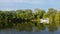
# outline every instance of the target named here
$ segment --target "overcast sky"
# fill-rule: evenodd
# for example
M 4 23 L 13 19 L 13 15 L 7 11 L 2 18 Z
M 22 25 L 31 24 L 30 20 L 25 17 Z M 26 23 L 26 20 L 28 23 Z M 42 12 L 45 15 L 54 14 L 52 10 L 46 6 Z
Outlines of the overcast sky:
M 21 9 L 33 9 L 38 8 L 47 10 L 49 8 L 55 8 L 60 10 L 60 0 L 0 0 L 0 10 L 10 10 L 14 9 L 12 10 Z

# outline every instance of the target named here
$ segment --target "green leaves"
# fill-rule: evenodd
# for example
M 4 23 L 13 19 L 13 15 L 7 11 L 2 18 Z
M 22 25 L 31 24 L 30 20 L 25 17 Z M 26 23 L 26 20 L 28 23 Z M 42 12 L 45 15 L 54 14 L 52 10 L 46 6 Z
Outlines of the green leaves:
M 29 22 L 29 21 L 32 21 L 36 23 L 40 23 L 40 19 L 49 18 L 50 21 L 50 25 L 52 25 L 52 23 L 56 24 L 57 27 L 60 24 L 60 11 L 57 11 L 56 9 L 53 8 L 49 8 L 48 11 L 42 10 L 42 9 L 36 9 L 34 11 L 30 9 L 26 9 L 26 10 L 16 10 L 16 11 L 0 11 L 0 25 L 2 25 L 1 27 L 5 27 L 9 25 L 11 27 L 15 24 L 15 25 L 18 24 L 17 26 L 17 28 L 21 27 L 21 30 L 23 27 L 21 26 L 21 24 L 20 24 L 21 22 L 24 22 L 25 21 L 26 22 L 26 21 Z M 38 29 L 40 25 L 38 24 Z M 26 29 L 28 29 L 28 26 L 27 27 Z M 9 22 L 9 19 L 11 22 Z M 20 23 L 18 24 L 18 22 Z M 30 25 L 32 25 L 31 23 Z M 44 27 L 41 27 L 44 28 Z M 5 25 L 3 26 L 3 25 Z M 11 25 L 13 25 L 11 26 Z M 22 24 L 23 25 L 23 24 Z M 27 24 L 28 25 L 28 24 Z M 15 26 L 14 26 L 15 27 Z

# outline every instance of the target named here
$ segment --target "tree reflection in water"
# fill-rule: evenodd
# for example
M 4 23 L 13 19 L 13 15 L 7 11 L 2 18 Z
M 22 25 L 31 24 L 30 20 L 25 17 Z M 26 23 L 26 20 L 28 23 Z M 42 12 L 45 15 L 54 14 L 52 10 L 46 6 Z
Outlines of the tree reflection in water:
M 36 23 L 38 25 L 33 24 L 35 23 L 30 22 L 26 22 L 24 23 L 18 23 L 15 28 L 20 31 L 30 32 L 35 31 L 33 32 L 38 32 L 46 30 L 46 27 L 48 27 L 48 30 L 51 32 L 53 32 L 58 30 L 58 25 L 55 23 L 46 24 Z
M 23 22 L 25 23 L 21 23 L 13 24 L 12 28 L 14 28 L 20 31 L 31 32 L 39 32 L 47 30 L 46 29 L 47 27 L 49 32 L 53 32 L 57 31 L 60 25 L 59 26 L 59 22 L 53 22 L 55 23 L 51 22 L 49 24 L 37 23 L 27 22 Z M 8 27 L 7 26 L 7 28 L 8 28 Z

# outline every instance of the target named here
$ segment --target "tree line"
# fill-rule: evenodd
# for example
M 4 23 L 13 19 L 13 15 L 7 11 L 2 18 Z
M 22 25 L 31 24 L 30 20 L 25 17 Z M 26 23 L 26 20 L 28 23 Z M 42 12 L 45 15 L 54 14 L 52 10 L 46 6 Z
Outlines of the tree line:
M 56 25 L 60 24 L 60 11 L 58 11 L 58 10 L 53 8 L 49 8 L 48 11 L 46 11 L 42 9 L 35 9 L 34 11 L 30 9 L 22 10 L 17 10 L 5 11 L 0 10 L 0 28 L 8 27 L 12 27 L 13 25 L 17 25 L 18 23 L 31 22 L 38 22 L 36 23 L 40 22 L 40 19 L 45 18 L 49 18 L 50 22 L 50 24 L 53 23 L 54 24 L 58 24 Z

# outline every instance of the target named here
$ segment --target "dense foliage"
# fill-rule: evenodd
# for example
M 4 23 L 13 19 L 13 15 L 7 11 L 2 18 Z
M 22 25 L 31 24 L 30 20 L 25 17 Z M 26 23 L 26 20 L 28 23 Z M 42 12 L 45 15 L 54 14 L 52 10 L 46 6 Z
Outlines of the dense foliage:
M 48 11 L 42 10 L 41 9 L 36 9 L 34 11 L 30 9 L 26 9 L 26 10 L 16 10 L 16 11 L 12 10 L 11 11 L 3 11 L 2 10 L 0 11 L 0 28 L 12 28 L 13 26 L 14 28 L 17 27 L 18 28 L 18 27 L 21 27 L 22 28 L 21 24 L 25 23 L 32 22 L 33 24 L 30 25 L 33 26 L 34 23 L 35 25 L 40 25 L 38 24 L 40 22 L 40 19 L 42 19 L 42 18 L 49 18 L 50 19 L 50 23 L 49 26 L 53 27 L 51 25 L 53 25 L 53 24 L 56 25 L 56 28 L 57 26 L 60 25 L 60 11 L 57 10 L 56 9 L 50 8 L 48 9 Z M 29 27 L 26 25 L 27 27 Z M 18 27 L 17 27 L 18 26 Z

